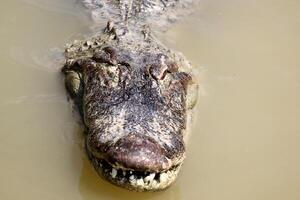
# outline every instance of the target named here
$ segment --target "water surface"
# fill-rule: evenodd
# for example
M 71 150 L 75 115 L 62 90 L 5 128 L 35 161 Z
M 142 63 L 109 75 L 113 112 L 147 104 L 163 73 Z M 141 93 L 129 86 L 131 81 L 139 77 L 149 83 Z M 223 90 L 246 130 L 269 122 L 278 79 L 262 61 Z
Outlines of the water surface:
M 117 199 L 186 200 L 280 200 L 285 199 L 300 200 L 300 122 L 300 62 L 299 58 L 300 46 L 300 2 L 279 0 L 244 1 L 234 0 L 203 0 L 193 15 L 184 19 L 161 37 L 165 44 L 183 53 L 199 70 L 201 90 L 185 165 L 176 183 L 166 191 L 155 193 L 132 193 L 114 186 L 98 178 L 83 152 L 82 147 L 81 129 L 78 118 L 67 101 L 61 75 L 59 71 L 62 64 L 61 53 L 65 44 L 90 33 L 92 24 L 77 0 L 8 0 L 0 2 L 0 92 L 0 199 L 90 200 L 97 199 L 113 200 Z

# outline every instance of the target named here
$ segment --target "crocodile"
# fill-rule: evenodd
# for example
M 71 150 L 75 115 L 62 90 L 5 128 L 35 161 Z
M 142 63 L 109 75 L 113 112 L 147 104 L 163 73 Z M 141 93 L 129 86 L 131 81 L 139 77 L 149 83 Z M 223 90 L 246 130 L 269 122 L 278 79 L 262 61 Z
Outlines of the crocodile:
M 125 0 L 113 1 L 84 0 L 85 5 L 92 11 L 102 17 L 102 21 L 107 20 L 107 25 L 96 35 L 81 41 L 76 40 L 65 48 L 65 56 L 66 60 L 62 70 L 67 91 L 82 119 L 85 129 L 85 147 L 88 158 L 99 175 L 103 178 L 114 184 L 130 190 L 139 191 L 155 191 L 165 189 L 175 181 L 185 158 L 186 142 L 193 109 L 197 100 L 198 86 L 193 68 L 190 63 L 183 55 L 164 46 L 154 35 L 150 29 L 149 21 L 161 16 L 169 9 L 169 13 L 174 12 L 179 2 L 162 0 L 158 1 L 140 0 L 131 1 Z M 172 22 L 169 17 L 162 18 L 166 24 Z M 106 19 L 114 16 L 114 21 Z

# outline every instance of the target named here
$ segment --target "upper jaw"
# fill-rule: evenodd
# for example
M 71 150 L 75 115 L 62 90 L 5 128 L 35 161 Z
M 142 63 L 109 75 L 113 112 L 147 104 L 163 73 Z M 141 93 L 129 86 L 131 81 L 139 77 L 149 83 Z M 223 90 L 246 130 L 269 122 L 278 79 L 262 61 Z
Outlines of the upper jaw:
M 164 189 L 174 182 L 180 169 L 185 156 L 184 152 L 177 155 L 178 157 L 168 158 L 165 150 L 149 137 L 135 134 L 130 134 L 118 140 L 114 145 L 103 147 L 102 152 L 97 151 L 93 145 L 89 142 L 90 138 L 88 135 L 87 140 L 87 152 L 94 167 L 100 176 L 115 184 L 128 189 L 138 191 L 152 191 Z
M 152 172 L 156 173 L 158 172 L 167 171 L 173 167 L 183 162 L 185 156 L 184 151 L 184 147 L 180 148 L 179 147 L 179 151 L 170 153 L 166 149 L 153 139 L 148 136 L 136 134 L 129 134 L 121 138 L 113 144 L 104 144 L 97 140 L 96 140 L 95 136 L 91 134 L 87 136 L 87 149 L 92 155 L 98 159 L 104 160 L 111 165 L 121 169 L 128 170 L 140 171 L 145 172 Z
M 120 139 L 111 147 L 110 147 L 106 153 L 107 155 L 107 160 L 111 163 L 118 163 L 124 168 L 133 169 L 137 171 L 146 171 L 157 172 L 166 170 L 170 168 L 172 164 L 170 160 L 166 157 L 165 151 L 159 144 L 149 137 L 142 135 L 131 134 L 127 136 Z

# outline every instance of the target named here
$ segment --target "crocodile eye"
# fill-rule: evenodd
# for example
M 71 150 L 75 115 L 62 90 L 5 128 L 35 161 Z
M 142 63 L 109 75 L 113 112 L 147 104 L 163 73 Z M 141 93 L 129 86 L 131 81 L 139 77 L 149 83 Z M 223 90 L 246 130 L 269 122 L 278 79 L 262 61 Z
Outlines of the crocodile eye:
M 167 73 L 171 73 L 179 71 L 178 70 L 178 65 L 174 62 L 168 62 L 166 63 L 156 64 L 152 64 L 149 68 L 149 72 L 152 77 L 156 80 L 163 80 L 165 77 Z
M 111 47 L 104 47 L 101 51 L 97 52 L 93 55 L 92 59 L 98 62 L 105 63 L 112 65 L 116 65 L 117 63 L 117 54 L 115 49 Z
M 152 77 L 156 80 L 160 80 L 164 79 L 164 78 L 166 75 L 168 71 L 168 66 L 164 64 L 152 64 L 149 68 L 149 72 Z

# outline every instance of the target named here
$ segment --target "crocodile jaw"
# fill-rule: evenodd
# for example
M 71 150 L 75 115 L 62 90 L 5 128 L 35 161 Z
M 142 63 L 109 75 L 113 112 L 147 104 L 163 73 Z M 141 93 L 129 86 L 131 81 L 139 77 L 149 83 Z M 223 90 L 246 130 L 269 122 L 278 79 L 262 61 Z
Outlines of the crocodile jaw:
M 144 191 L 156 191 L 165 189 L 171 185 L 175 181 L 178 174 L 181 168 L 182 163 L 176 165 L 167 170 L 163 171 L 156 172 L 142 171 L 137 171 L 130 169 L 126 169 L 121 166 L 114 166 L 103 159 L 100 159 L 92 155 L 92 153 L 87 150 L 88 157 L 99 175 L 103 178 L 114 184 L 133 191 L 143 192 Z

